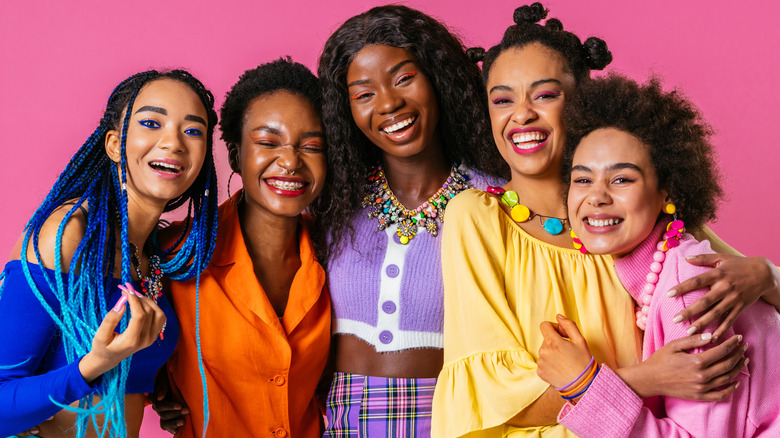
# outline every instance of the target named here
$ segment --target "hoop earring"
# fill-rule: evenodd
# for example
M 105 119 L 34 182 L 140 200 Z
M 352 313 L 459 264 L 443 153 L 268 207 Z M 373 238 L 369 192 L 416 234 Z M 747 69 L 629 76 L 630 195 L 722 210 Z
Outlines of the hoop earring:
M 238 199 L 237 201 L 233 201 L 232 194 L 230 189 L 230 185 L 232 178 L 236 173 L 235 171 L 232 171 L 229 177 L 227 185 L 228 198 L 233 205 L 237 207 L 238 207 L 238 202 L 240 202 L 243 198 L 243 190 L 242 188 L 241 194 Z

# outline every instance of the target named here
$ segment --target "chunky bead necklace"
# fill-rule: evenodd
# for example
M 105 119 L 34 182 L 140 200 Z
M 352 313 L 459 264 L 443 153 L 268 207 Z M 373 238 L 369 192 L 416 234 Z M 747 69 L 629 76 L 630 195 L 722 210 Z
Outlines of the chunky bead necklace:
M 456 194 L 472 187 L 469 182 L 470 178 L 467 174 L 459 169 L 457 165 L 453 165 L 450 174 L 446 180 L 433 196 L 415 209 L 407 209 L 397 198 L 389 186 L 380 164 L 369 176 L 366 187 L 367 193 L 362 202 L 362 208 L 369 208 L 368 217 L 378 219 L 378 230 L 383 230 L 394 224 L 398 224 L 397 234 L 401 243 L 406 244 L 416 235 L 418 227 L 422 227 L 434 237 L 438 235 L 439 222 L 443 223 L 446 205 Z
M 545 231 L 552 235 L 558 235 L 563 231 L 564 223 L 569 220 L 566 218 L 562 218 L 547 216 L 532 212 L 527 206 L 519 203 L 519 196 L 514 190 L 506 190 L 501 187 L 488 186 L 486 191 L 500 197 L 502 203 L 510 208 L 510 215 L 513 220 L 517 222 L 527 222 L 535 217 L 539 218 L 541 224 Z
M 636 322 L 638 327 L 642 330 L 646 330 L 648 316 L 653 295 L 666 257 L 666 252 L 670 249 L 679 246 L 679 241 L 684 231 L 684 223 L 680 220 L 674 220 L 668 224 L 667 229 L 664 235 L 665 240 L 658 242 L 656 251 L 653 255 L 653 261 L 650 266 L 650 271 L 647 275 L 645 284 L 639 305 L 636 306 Z

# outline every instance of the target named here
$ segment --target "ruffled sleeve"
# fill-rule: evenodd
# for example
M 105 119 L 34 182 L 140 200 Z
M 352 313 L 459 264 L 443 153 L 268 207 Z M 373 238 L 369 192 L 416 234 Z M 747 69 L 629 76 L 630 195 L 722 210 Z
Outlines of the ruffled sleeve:
M 444 335 L 444 366 L 439 376 L 433 404 L 432 436 L 437 437 L 458 437 L 472 432 L 498 428 L 542 395 L 549 386 L 537 376 L 535 359 L 525 349 L 521 327 L 507 300 L 504 274 L 507 257 L 505 243 L 506 229 L 499 216 L 504 213 L 473 189 L 460 194 L 448 205 L 447 220 L 442 243 L 442 260 L 445 290 Z

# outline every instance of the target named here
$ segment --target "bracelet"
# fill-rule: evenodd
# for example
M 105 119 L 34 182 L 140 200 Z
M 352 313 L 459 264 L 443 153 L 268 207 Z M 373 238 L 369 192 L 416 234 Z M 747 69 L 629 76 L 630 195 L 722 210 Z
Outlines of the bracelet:
M 601 367 L 597 366 L 596 371 L 592 378 L 584 389 L 578 393 L 570 396 L 562 396 L 563 399 L 570 400 L 574 399 L 584 394 L 595 380 L 596 375 L 597 375 L 600 368 Z
M 564 386 L 559 388 L 558 387 L 554 388 L 559 392 L 564 391 L 572 385 L 576 383 L 582 376 L 586 374 L 586 372 L 590 369 L 593 364 L 595 360 L 595 359 L 592 355 L 591 359 L 588 364 L 585 368 L 573 381 L 568 384 Z
M 559 391 L 559 393 L 562 397 L 569 396 L 574 393 L 580 391 L 584 386 L 588 385 L 590 381 L 594 378 L 596 373 L 599 368 L 598 364 L 594 364 L 594 366 L 590 367 L 588 375 L 586 377 L 582 382 L 572 389 L 565 391 Z

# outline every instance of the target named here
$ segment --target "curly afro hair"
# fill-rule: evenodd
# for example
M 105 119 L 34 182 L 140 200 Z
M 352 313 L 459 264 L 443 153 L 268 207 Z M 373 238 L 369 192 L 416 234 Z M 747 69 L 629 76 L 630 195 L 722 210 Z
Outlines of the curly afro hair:
M 405 49 L 411 54 L 434 88 L 440 114 L 437 129 L 443 141 L 445 155 L 449 161 L 467 165 L 494 176 L 509 177 L 508 165 L 502 160 L 492 141 L 486 96 L 479 69 L 468 57 L 460 40 L 437 20 L 417 10 L 398 5 L 387 5 L 373 8 L 349 19 L 332 34 L 326 43 L 319 61 L 318 72 L 323 86 L 323 117 L 328 143 L 328 181 L 321 197 L 326 208 L 315 211 L 318 221 L 317 226 L 327 229 L 331 234 L 330 249 L 337 247 L 351 226 L 351 217 L 361 205 L 365 177 L 381 159 L 381 151 L 368 140 L 355 124 L 350 109 L 346 77 L 347 71 L 356 54 L 367 45 L 383 45 Z
M 317 112 L 321 112 L 322 103 L 320 83 L 317 78 L 307 67 L 294 61 L 288 56 L 258 66 L 244 72 L 226 95 L 225 101 L 221 107 L 219 124 L 222 133 L 221 138 L 227 144 L 240 144 L 244 113 L 251 101 L 260 96 L 282 90 L 288 91 L 302 96 L 311 102 Z
M 571 32 L 563 30 L 563 26 L 560 20 L 553 18 L 548 19 L 544 25 L 537 24 L 546 17 L 549 11 L 541 3 L 537 2 L 530 5 L 521 6 L 514 11 L 513 18 L 515 25 L 510 26 L 506 31 L 500 43 L 486 52 L 479 48 L 469 49 L 473 61 L 483 61 L 482 69 L 483 81 L 487 82 L 492 65 L 501 53 L 512 48 L 520 48 L 533 43 L 539 43 L 555 51 L 561 55 L 567 72 L 573 75 L 576 85 L 589 78 L 590 70 L 603 70 L 612 60 L 612 54 L 608 49 L 606 44 L 601 38 L 589 37 L 583 44 L 577 35 Z
M 664 92 L 658 79 L 652 77 L 645 86 L 620 75 L 611 74 L 606 78 L 590 80 L 575 91 L 564 112 L 564 119 L 567 130 L 562 170 L 564 182 L 569 184 L 573 155 L 582 138 L 598 129 L 611 127 L 632 134 L 648 146 L 651 160 L 657 174 L 660 188 L 665 188 L 676 205 L 678 214 L 688 228 L 698 228 L 708 221 L 716 218 L 717 203 L 723 196 L 714 150 L 710 142 L 713 131 L 701 117 L 697 109 L 677 90 Z

